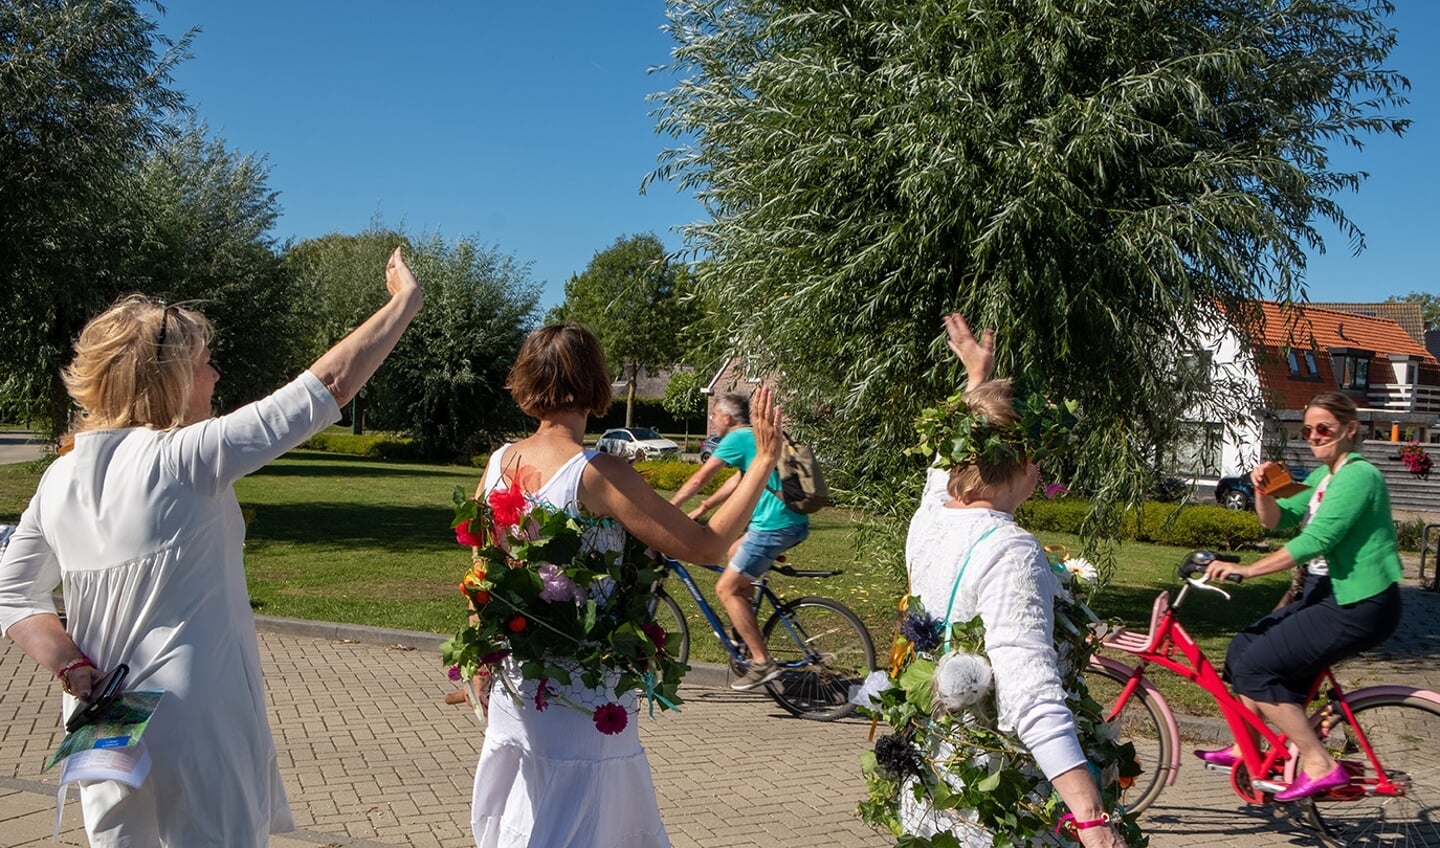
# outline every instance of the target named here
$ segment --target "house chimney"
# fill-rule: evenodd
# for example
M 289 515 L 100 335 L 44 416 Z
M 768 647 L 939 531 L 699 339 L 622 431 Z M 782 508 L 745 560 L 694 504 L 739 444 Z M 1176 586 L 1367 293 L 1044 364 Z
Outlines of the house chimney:
M 1337 334 L 1341 339 L 1345 339 L 1344 326 L 1343 321 L 1338 323 L 1337 330 Z

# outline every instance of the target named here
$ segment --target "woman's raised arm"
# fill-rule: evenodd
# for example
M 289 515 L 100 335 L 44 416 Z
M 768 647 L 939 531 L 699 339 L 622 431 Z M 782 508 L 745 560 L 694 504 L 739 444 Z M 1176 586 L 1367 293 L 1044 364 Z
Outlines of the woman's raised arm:
M 773 392 L 761 387 L 752 398 L 751 425 L 758 451 L 734 492 L 714 514 L 707 525 L 698 523 L 658 494 L 630 465 L 616 456 L 598 455 L 583 474 L 581 485 L 581 500 L 593 512 L 614 517 L 633 535 L 648 545 L 677 558 L 692 562 L 713 563 L 723 560 L 731 543 L 743 533 L 778 460 L 783 442 L 780 426 L 781 409 L 773 404 Z

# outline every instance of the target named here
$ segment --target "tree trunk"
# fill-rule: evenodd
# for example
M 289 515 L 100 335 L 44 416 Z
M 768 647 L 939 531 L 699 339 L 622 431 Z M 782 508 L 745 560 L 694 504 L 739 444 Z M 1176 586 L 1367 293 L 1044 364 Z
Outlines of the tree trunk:
M 629 376 L 627 384 L 627 394 L 625 424 L 626 428 L 630 428 L 634 426 L 633 414 L 636 391 L 636 367 L 632 366 L 629 370 Z

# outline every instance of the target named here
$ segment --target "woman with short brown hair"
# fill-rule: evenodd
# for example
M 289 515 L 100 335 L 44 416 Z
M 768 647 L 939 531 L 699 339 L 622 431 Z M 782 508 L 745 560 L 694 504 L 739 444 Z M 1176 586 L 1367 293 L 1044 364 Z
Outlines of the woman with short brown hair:
M 477 497 L 484 501 L 494 492 L 523 492 L 525 503 L 567 511 L 583 526 L 587 549 L 622 555 L 627 533 L 654 549 L 691 562 L 716 562 L 743 532 L 781 450 L 778 412 L 767 389 L 756 392 L 754 421 L 760 473 L 748 475 L 706 525 L 699 524 L 659 495 L 624 459 L 584 448 L 587 419 L 608 409 L 609 375 L 597 338 L 580 324 L 544 326 L 527 337 L 507 384 L 519 405 L 540 420 L 533 435 L 497 449 L 490 457 Z M 579 845 L 597 848 L 666 848 L 670 844 L 660 820 L 648 764 L 633 720 L 613 735 L 598 735 L 589 713 L 545 704 L 538 681 L 526 679 L 513 659 L 506 659 L 490 679 L 478 678 L 477 683 L 493 685 L 481 699 L 488 704 L 489 722 L 477 767 L 472 798 L 472 829 L 478 848 Z M 593 706 L 610 698 L 608 690 L 576 683 L 556 687 L 552 700 Z M 637 709 L 633 691 L 618 698 L 629 713 Z

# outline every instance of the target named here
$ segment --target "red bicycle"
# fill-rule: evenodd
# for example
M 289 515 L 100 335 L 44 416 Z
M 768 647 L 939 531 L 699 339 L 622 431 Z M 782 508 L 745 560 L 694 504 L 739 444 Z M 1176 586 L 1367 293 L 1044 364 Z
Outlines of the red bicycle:
M 1329 668 L 1319 675 L 1310 690 L 1311 720 L 1333 756 L 1351 773 L 1350 784 L 1283 807 L 1329 846 L 1440 848 L 1440 694 L 1407 686 L 1377 685 L 1346 692 Z M 1230 595 L 1202 578 L 1211 561 L 1235 561 L 1239 558 L 1196 550 L 1181 564 L 1179 590 L 1167 590 L 1156 597 L 1148 633 L 1122 631 L 1103 638 L 1103 645 L 1138 657 L 1135 667 L 1097 654 L 1086 682 L 1098 703 L 1111 705 L 1109 715 L 1124 740 L 1134 743 L 1143 772 L 1126 790 L 1123 801 L 1129 811 L 1143 811 L 1175 780 L 1182 758 L 1178 724 L 1164 696 L 1145 676 L 1152 663 L 1202 687 L 1214 700 L 1243 756 L 1230 770 L 1231 787 L 1247 804 L 1266 804 L 1292 781 L 1298 759 L 1286 740 L 1237 699 L 1176 616 L 1192 589 Z M 1264 742 L 1255 745 L 1251 731 Z

